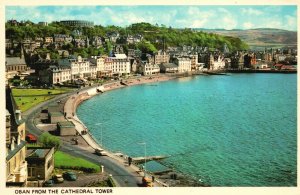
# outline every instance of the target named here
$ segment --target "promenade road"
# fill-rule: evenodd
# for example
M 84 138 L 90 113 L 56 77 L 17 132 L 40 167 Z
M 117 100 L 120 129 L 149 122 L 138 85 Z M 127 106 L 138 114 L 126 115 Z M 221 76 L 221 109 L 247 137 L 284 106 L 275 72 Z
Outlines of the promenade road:
M 85 134 L 81 135 L 84 140 L 88 143 L 88 145 L 94 149 L 99 148 L 103 149 L 101 145 L 97 142 L 89 132 L 87 128 L 79 119 L 76 114 L 76 108 L 77 106 L 80 102 L 90 98 L 91 97 L 98 94 L 97 89 L 102 91 L 103 92 L 104 92 L 111 89 L 111 88 L 107 86 L 113 86 L 118 88 L 125 87 L 117 83 L 111 83 L 103 86 L 87 89 L 75 94 L 68 98 L 67 102 L 65 103 L 64 110 L 67 120 L 71 121 L 73 122 L 78 133 L 79 135 L 83 131 L 87 131 L 87 134 Z M 122 177 L 118 179 L 122 179 L 128 184 L 129 184 L 132 176 L 135 177 L 136 182 L 139 183 L 141 182 L 141 178 L 145 175 L 144 174 L 140 169 L 140 168 L 134 165 L 128 166 L 127 164 L 127 160 L 123 158 L 117 156 L 107 151 L 108 157 L 102 157 L 102 161 L 105 159 L 114 161 L 109 162 L 113 164 L 116 163 L 120 165 L 122 164 L 125 169 L 129 172 L 131 173 L 131 177 L 127 178 L 126 174 L 124 175 L 117 174 L 117 177 Z M 161 182 L 158 181 L 153 185 L 158 186 L 162 186 Z M 109 170 L 114 172 L 113 167 L 109 167 Z M 120 169 L 117 171 L 122 172 L 126 173 Z M 115 179 L 116 175 L 114 175 Z M 120 166 L 115 166 L 118 167 Z
M 138 187 L 141 182 L 143 174 L 137 166 L 132 165 L 128 167 L 126 160 L 115 155 L 111 153 L 108 153 L 108 156 L 98 156 L 92 153 L 94 152 L 93 148 L 99 147 L 99 145 L 92 137 L 89 133 L 81 136 L 85 139 L 84 140 L 92 147 L 85 148 L 67 143 L 62 144 L 61 150 L 70 154 L 74 156 L 80 157 L 95 163 L 103 165 L 106 173 L 111 174 L 117 186 L 124 187 Z M 43 108 L 48 107 L 50 103 L 56 102 L 60 100 L 67 100 L 65 107 L 65 112 L 67 112 L 66 118 L 70 118 L 70 119 L 75 125 L 76 129 L 79 133 L 83 130 L 86 130 L 86 128 L 77 117 L 75 114 L 74 105 L 72 101 L 68 102 L 71 98 L 70 97 L 79 95 L 87 92 L 87 90 L 93 90 L 96 94 L 96 86 L 92 86 L 73 92 L 65 94 L 59 95 L 47 101 L 41 103 L 31 108 L 22 114 L 23 119 L 25 120 L 26 126 L 26 130 L 31 133 L 37 136 L 41 135 L 43 132 L 39 129 L 38 129 L 34 123 L 35 115 L 39 114 Z M 154 186 L 161 186 L 165 185 L 158 181 L 154 183 Z M 109 85 L 116 85 L 116 83 L 111 82 Z

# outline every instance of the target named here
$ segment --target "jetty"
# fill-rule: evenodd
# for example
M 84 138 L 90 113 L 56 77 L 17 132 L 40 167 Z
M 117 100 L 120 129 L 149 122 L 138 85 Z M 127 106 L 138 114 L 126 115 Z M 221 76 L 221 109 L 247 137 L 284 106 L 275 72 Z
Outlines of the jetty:
M 204 73 L 210 75 L 227 75 L 227 73 L 223 71 L 206 71 L 202 73 Z
M 147 156 L 145 157 L 136 157 L 132 158 L 132 161 L 137 164 L 144 163 L 146 160 L 146 162 L 149 161 L 156 160 L 160 160 L 170 157 L 168 156 Z

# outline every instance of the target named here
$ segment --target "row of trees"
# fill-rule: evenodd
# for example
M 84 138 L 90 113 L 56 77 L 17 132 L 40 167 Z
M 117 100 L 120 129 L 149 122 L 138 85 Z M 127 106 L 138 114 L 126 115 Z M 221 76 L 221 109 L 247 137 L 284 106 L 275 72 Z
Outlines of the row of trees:
M 39 37 L 52 36 L 55 34 L 63 34 L 72 35 L 73 30 L 79 30 L 82 34 L 82 38 L 96 36 L 105 37 L 112 33 L 118 32 L 120 36 L 116 43 L 126 45 L 124 48 L 126 51 L 128 48 L 141 50 L 144 53 L 152 53 L 164 47 L 175 46 L 181 46 L 185 45 L 206 47 L 218 49 L 222 49 L 225 43 L 230 50 L 231 51 L 240 50 L 244 50 L 248 49 L 248 45 L 239 39 L 240 38 L 219 35 L 200 31 L 195 31 L 191 29 L 175 29 L 170 27 L 154 25 L 147 23 L 136 23 L 124 28 L 116 26 L 110 26 L 104 27 L 100 25 L 97 25 L 93 28 L 83 27 L 81 28 L 61 25 L 59 22 L 54 22 L 46 26 L 42 26 L 35 24 L 24 26 L 13 26 L 6 22 L 6 38 L 10 38 L 19 41 L 27 37 L 34 38 Z M 109 54 L 113 46 L 111 42 L 106 42 L 102 48 L 93 48 L 91 45 L 91 49 L 87 48 L 76 48 L 70 43 L 63 46 L 63 48 L 74 53 L 72 54 L 80 54 L 84 56 L 99 54 Z M 127 35 L 141 35 L 144 37 L 142 42 L 137 44 L 127 45 L 126 44 L 126 39 Z M 58 57 L 57 55 L 52 57 Z

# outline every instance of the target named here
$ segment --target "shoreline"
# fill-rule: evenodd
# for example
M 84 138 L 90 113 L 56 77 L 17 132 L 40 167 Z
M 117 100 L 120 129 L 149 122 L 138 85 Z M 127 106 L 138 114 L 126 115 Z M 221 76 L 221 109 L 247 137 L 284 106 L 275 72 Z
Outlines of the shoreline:
M 66 114 L 66 119 L 73 122 L 75 126 L 75 128 L 79 135 L 86 143 L 92 149 L 100 148 L 106 151 L 108 155 L 108 157 L 123 166 L 127 163 L 127 156 L 124 152 L 122 155 L 115 153 L 103 148 L 98 142 L 96 138 L 90 133 L 85 125 L 77 116 L 76 112 L 77 108 L 82 102 L 102 93 L 113 90 L 127 87 L 137 85 L 155 83 L 172 80 L 185 77 L 191 77 L 200 75 L 207 76 L 209 75 L 204 73 L 198 72 L 193 73 L 175 74 L 161 74 L 157 75 L 143 76 L 120 80 L 115 81 L 109 81 L 101 85 L 95 85 L 91 86 L 86 89 L 84 88 L 70 95 L 67 99 L 63 107 L 63 109 Z M 191 186 L 189 184 L 200 186 L 208 186 L 202 182 L 198 182 L 192 177 L 176 170 L 172 170 L 171 173 L 174 173 L 180 175 L 179 185 L 182 184 L 185 186 Z M 144 176 L 143 171 L 139 167 L 133 164 L 129 167 L 140 176 Z M 167 182 L 164 183 L 155 179 L 159 186 L 179 186 L 171 182 L 170 181 L 170 185 L 166 184 Z M 166 181 L 171 180 L 165 177 L 169 175 L 166 173 L 162 179 L 162 180 Z M 86 134 L 82 134 L 82 130 L 86 132 Z M 153 175 L 157 176 L 154 172 Z
M 113 90 L 131 86 L 152 83 L 167 81 L 179 78 L 191 76 L 196 76 L 191 74 L 185 75 L 187 74 L 175 74 L 177 75 L 172 74 L 168 75 L 167 73 L 162 75 L 158 75 L 144 76 L 117 81 L 109 82 L 102 85 L 95 86 L 85 90 L 83 90 L 69 97 L 65 103 L 64 107 L 64 111 L 66 114 L 66 119 L 73 122 L 75 126 L 75 128 L 78 133 L 85 141 L 90 147 L 94 149 L 98 148 L 102 149 L 106 151 L 108 155 L 108 157 L 118 162 L 124 164 L 127 160 L 127 154 L 122 154 L 122 156 L 117 155 L 106 149 L 102 148 L 102 147 L 89 131 L 82 121 L 78 118 L 76 112 L 77 108 L 82 102 L 95 96 L 102 93 Z M 142 177 L 144 173 L 137 165 L 133 164 L 130 167 L 138 174 Z M 155 179 L 156 186 L 163 187 L 168 187 L 169 185 L 159 179 Z M 86 132 L 85 134 L 82 134 L 82 130 Z M 188 179 L 184 181 L 192 180 Z M 146 175 L 150 175 L 149 173 Z

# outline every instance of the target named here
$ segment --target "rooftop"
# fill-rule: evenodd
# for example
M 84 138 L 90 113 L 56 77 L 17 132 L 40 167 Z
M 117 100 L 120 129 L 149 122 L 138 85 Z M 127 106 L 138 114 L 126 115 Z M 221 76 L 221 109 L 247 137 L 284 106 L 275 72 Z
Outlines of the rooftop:
M 43 158 L 47 155 L 50 150 L 51 149 L 46 148 L 48 149 L 43 149 L 40 148 L 36 149 L 27 149 L 26 154 L 27 157 L 34 157 Z
M 18 145 L 14 143 L 11 144 L 15 144 L 14 150 L 8 152 L 7 156 L 6 157 L 7 162 L 9 160 L 19 152 L 22 148 L 26 146 L 26 142 L 22 140 L 21 140 L 19 145 Z
M 64 115 L 60 112 L 49 112 L 49 115 L 53 117 L 63 116 Z
M 115 58 L 120 59 L 126 59 L 127 58 L 126 54 L 114 54 Z
M 161 66 L 163 66 L 167 68 L 178 68 L 178 66 L 176 64 L 172 63 L 162 63 Z
M 6 65 L 26 65 L 25 59 L 24 58 L 16 57 L 6 57 Z
M 64 121 L 62 122 L 58 122 L 57 125 L 61 127 L 67 128 L 71 128 L 76 126 L 72 123 L 74 122 L 68 121 Z

